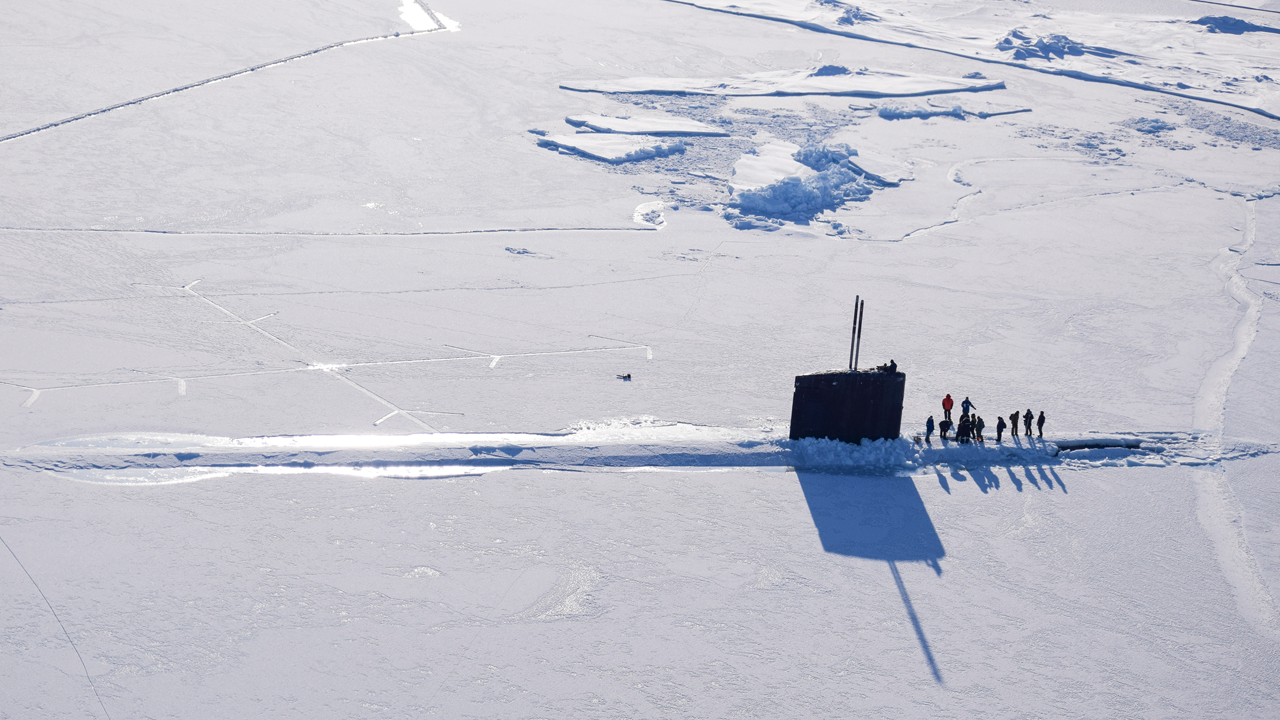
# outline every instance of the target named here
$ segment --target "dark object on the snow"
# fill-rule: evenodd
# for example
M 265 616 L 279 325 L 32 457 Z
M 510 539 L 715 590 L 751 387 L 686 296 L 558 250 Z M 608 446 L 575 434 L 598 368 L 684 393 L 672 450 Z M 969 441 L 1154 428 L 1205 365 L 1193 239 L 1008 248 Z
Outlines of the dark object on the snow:
M 975 430 L 976 438 L 979 443 L 985 443 L 983 432 L 985 428 L 985 422 L 979 415 L 975 422 Z
M 1010 428 L 1011 436 L 1015 437 L 1018 436 L 1019 412 L 1016 411 L 1010 414 Z
M 855 444 L 864 439 L 893 439 L 901 436 L 901 418 L 906 374 L 898 372 L 896 362 L 892 361 L 874 371 L 859 372 L 857 368 L 866 302 L 855 296 L 854 317 L 848 370 L 797 376 L 795 380 L 791 421 L 791 440 L 809 437 L 833 439 Z
M 933 416 L 929 416 L 927 420 L 925 425 L 926 429 L 925 440 L 926 443 L 931 444 L 930 438 L 935 428 L 935 424 Z
M 900 372 L 871 371 L 867 372 L 837 371 L 795 377 L 790 439 L 811 437 L 833 439 L 855 444 L 864 439 L 893 439 L 899 437 L 906 375 Z
M 938 425 L 939 428 L 940 438 L 945 441 L 947 434 L 953 426 L 952 420 L 944 419 Z
M 1031 437 L 1031 429 L 1034 418 L 1034 415 L 1031 409 L 1027 409 L 1023 416 L 1023 420 L 1025 431 L 1025 436 Z
M 1003 416 L 999 416 L 996 428 L 997 430 L 997 442 L 1000 443 L 1002 442 L 1002 435 L 1007 426 L 1005 420 Z
M 616 375 L 617 379 L 629 382 L 632 380 L 631 374 L 630 373 L 623 375 Z
M 1038 436 L 1043 439 L 1043 427 L 1046 421 L 1044 411 L 1041 411 L 1038 418 L 1036 424 L 1037 426 Z

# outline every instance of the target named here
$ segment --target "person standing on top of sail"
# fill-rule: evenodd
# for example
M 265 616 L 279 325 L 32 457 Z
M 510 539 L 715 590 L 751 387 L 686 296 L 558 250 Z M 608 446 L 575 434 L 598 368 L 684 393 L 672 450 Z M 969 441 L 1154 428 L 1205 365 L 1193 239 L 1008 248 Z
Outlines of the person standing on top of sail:
M 954 406 L 954 402 L 949 393 L 948 392 L 942 401 L 942 406 L 944 410 L 944 419 L 950 421 L 952 418 L 951 411 Z
M 961 404 L 963 414 L 972 414 L 972 410 L 977 408 L 967 397 L 967 395 Z

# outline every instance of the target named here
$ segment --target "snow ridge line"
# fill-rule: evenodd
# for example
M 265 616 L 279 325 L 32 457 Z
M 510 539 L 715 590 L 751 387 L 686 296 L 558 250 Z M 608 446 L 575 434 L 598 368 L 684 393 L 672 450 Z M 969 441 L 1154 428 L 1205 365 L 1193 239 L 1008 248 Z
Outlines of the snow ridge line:
M 66 628 L 47 597 L 24 565 L 4 539 L 0 536 L 0 542 L 9 552 L 45 602 L 60 627 L 81 664 L 94 695 L 108 720 L 112 719 L 107 710 L 98 692 L 84 660 Z
M 656 232 L 658 227 L 551 227 L 478 229 L 447 231 L 334 232 L 318 231 L 227 231 L 91 228 L 52 228 L 9 226 L 0 226 L 0 231 L 27 232 L 41 232 L 145 234 L 187 236 L 240 236 L 263 237 L 285 236 L 344 237 L 401 237 L 546 232 Z
M 432 13 L 431 17 L 437 22 L 438 28 L 431 30 L 413 31 L 341 41 L 276 60 L 263 63 L 162 91 L 70 117 L 55 121 L 33 128 L 0 137 L 0 143 L 6 142 L 127 107 L 137 105 L 164 97 L 196 88 L 319 54 L 331 50 L 351 45 L 438 32 L 446 29 Z
M 1209 368 L 1195 401 L 1192 426 L 1197 429 L 1212 432 L 1220 444 L 1224 425 L 1225 401 L 1232 379 L 1256 335 L 1262 307 L 1262 298 L 1248 288 L 1248 280 L 1240 274 L 1239 267 L 1242 257 L 1253 246 L 1256 236 L 1256 200 L 1245 200 L 1245 238 L 1241 244 L 1220 249 L 1217 257 L 1210 266 L 1222 278 L 1231 297 L 1244 307 L 1244 314 L 1234 327 L 1234 343 L 1231 351 L 1218 358 Z
M 833 29 L 819 24 L 800 20 L 795 20 L 742 10 L 736 10 L 708 7 L 691 0 L 662 0 L 667 2 L 689 6 L 703 10 L 787 24 L 816 32 L 846 37 L 853 39 L 939 53 L 963 59 L 1085 81 L 1116 85 L 1151 92 L 1179 97 L 1185 99 L 1227 106 L 1257 114 L 1275 120 L 1280 120 L 1280 116 L 1261 109 L 1213 98 L 1197 96 L 1131 81 L 1089 74 L 1081 71 L 1040 68 L 1015 62 L 969 55 L 955 51 L 931 47 L 908 42 L 890 40 L 852 32 Z
M 1280 10 L 1273 10 L 1221 2 L 1216 2 L 1212 0 L 1191 0 L 1191 2 L 1214 5 L 1252 11 L 1270 13 L 1280 14 Z
M 1244 522 L 1244 510 L 1231 488 L 1225 470 L 1219 469 L 1194 473 L 1197 490 L 1197 519 L 1214 547 L 1220 567 L 1236 598 L 1241 615 L 1272 635 L 1277 635 L 1277 610 L 1275 602 L 1249 545 Z

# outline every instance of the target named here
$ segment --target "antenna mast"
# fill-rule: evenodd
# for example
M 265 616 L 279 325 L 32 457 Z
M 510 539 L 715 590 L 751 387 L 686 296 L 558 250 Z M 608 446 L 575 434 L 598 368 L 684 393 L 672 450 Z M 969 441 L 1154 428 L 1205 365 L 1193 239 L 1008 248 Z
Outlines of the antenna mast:
M 857 308 L 857 325 L 854 361 L 853 362 L 852 370 L 856 372 L 858 360 L 858 356 L 860 353 L 860 343 L 863 324 L 863 320 L 865 309 L 865 301 L 860 301 Z
M 855 349 L 858 332 L 858 309 L 860 301 L 860 296 L 855 295 L 855 306 L 851 339 L 849 362 L 849 368 L 851 372 L 854 367 L 854 363 Z

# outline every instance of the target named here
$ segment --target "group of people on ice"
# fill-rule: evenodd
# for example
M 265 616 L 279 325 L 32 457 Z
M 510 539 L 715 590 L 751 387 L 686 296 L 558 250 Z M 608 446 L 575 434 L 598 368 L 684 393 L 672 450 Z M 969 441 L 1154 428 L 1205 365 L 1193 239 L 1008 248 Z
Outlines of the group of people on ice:
M 955 432 L 954 439 L 959 443 L 985 443 L 983 434 L 986 427 L 984 419 L 976 414 L 976 405 L 966 396 L 961 403 L 962 412 L 958 424 L 952 422 L 952 410 L 955 404 L 950 394 L 946 395 L 942 401 L 944 419 L 936 425 L 941 439 L 945 441 L 954 427 Z M 1037 418 L 1030 408 L 1023 413 L 1016 411 L 1010 414 L 1008 424 L 1002 415 L 998 418 L 996 426 L 996 441 L 1001 443 L 1004 430 L 1009 429 L 1012 436 L 1018 436 L 1018 427 L 1020 420 L 1025 428 L 1025 437 L 1032 437 L 1032 424 L 1035 423 L 1038 437 L 1043 439 L 1043 427 L 1046 421 L 1043 409 Z M 931 444 L 931 436 L 936 426 L 932 414 L 926 422 L 925 442 Z

